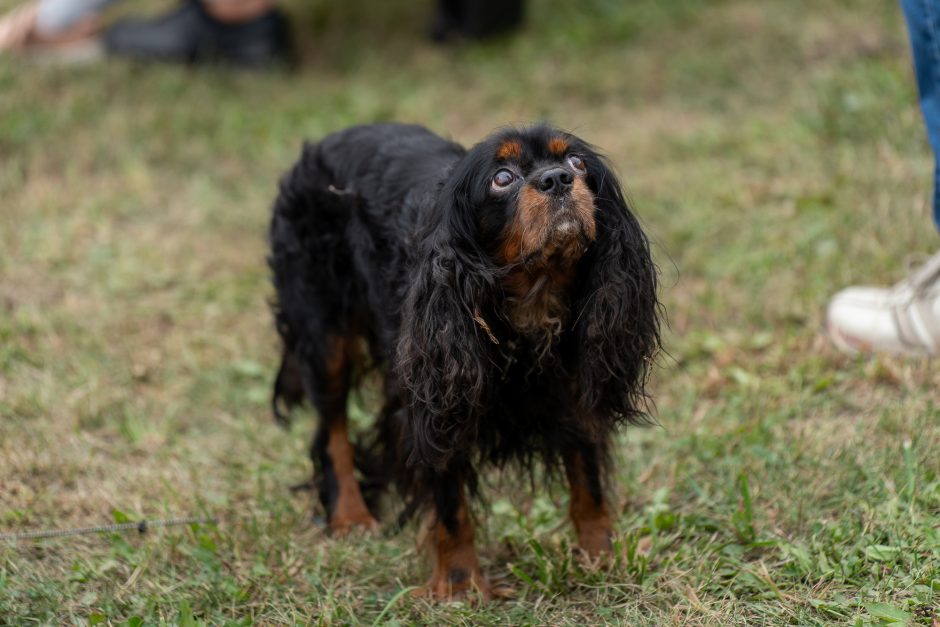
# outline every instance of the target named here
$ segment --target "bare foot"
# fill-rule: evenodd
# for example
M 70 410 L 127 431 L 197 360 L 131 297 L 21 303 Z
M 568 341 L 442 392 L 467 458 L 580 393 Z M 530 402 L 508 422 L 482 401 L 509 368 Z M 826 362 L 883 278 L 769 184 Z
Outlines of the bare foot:
M 100 30 L 100 22 L 97 15 L 91 15 L 60 31 L 53 33 L 45 33 L 40 31 L 37 20 L 38 2 L 31 2 L 15 9 L 0 18 L 0 53 L 9 51 L 38 58 L 66 61 L 83 61 L 101 57 L 102 51 L 96 35 Z

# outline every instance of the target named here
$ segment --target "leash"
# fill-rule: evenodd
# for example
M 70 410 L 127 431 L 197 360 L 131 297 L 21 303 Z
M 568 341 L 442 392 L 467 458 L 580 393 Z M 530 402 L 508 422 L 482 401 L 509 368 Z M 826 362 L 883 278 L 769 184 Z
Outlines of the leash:
M 152 528 L 179 526 L 193 524 L 217 525 L 217 519 L 201 517 L 185 517 L 183 518 L 144 520 L 136 522 L 118 523 L 109 525 L 75 528 L 40 530 L 10 533 L 0 533 L 0 541 L 10 541 L 33 540 L 126 531 L 136 530 L 139 534 L 143 534 Z

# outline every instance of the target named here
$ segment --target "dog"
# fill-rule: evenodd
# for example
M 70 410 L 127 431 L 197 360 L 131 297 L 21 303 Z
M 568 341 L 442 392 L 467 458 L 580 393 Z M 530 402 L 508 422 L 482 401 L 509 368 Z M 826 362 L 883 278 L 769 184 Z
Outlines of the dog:
M 570 492 L 569 512 L 581 548 L 592 557 L 610 552 L 613 514 L 606 496 L 611 440 L 617 425 L 649 423 L 648 377 L 660 347 L 661 306 L 657 296 L 658 271 L 651 257 L 649 242 L 605 159 L 586 141 L 544 124 L 498 130 L 468 150 L 417 125 L 377 124 L 349 128 L 304 146 L 299 160 L 282 179 L 270 227 L 270 265 L 277 297 L 272 307 L 284 352 L 271 399 L 275 416 L 284 422 L 290 409 L 308 398 L 320 416 L 311 451 L 319 494 L 334 533 L 379 526 L 363 494 L 394 480 L 407 504 L 406 513 L 426 510 L 434 568 L 425 592 L 443 598 L 491 591 L 476 554 L 471 499 L 477 494 L 478 468 L 514 464 L 531 471 L 536 465 L 565 475 Z M 346 396 L 369 369 L 379 372 L 385 399 L 366 447 L 350 443 Z

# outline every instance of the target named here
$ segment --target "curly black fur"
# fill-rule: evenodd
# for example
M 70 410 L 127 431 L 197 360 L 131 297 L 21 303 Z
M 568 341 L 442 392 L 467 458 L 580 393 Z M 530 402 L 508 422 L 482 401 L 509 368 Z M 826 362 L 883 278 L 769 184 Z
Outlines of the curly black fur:
M 603 158 L 583 140 L 544 125 L 498 131 L 468 151 L 417 126 L 385 124 L 351 128 L 304 147 L 299 161 L 282 181 L 270 229 L 271 263 L 277 295 L 275 315 L 285 350 L 272 401 L 277 416 L 307 395 L 325 417 L 343 412 L 353 370 L 375 364 L 385 377 L 386 404 L 379 416 L 375 441 L 382 452 L 376 473 L 396 479 L 408 497 L 431 498 L 444 477 L 460 475 L 462 484 L 473 486 L 477 464 L 519 461 L 529 469 L 538 458 L 551 467 L 573 447 L 590 451 L 603 459 L 613 429 L 620 423 L 642 423 L 646 418 L 646 378 L 660 344 L 657 275 L 646 237 L 626 202 L 618 181 Z M 578 240 L 552 235 L 567 247 L 554 256 L 505 259 L 513 221 L 537 212 L 523 209 L 523 189 L 552 167 L 561 167 L 582 180 L 593 197 L 593 233 L 583 228 Z M 509 311 L 511 281 L 524 283 L 537 266 L 539 273 L 526 298 L 553 303 L 557 329 L 543 334 L 522 332 Z M 509 192 L 495 191 L 493 176 L 509 161 L 519 180 Z M 340 344 L 351 363 L 339 376 L 327 372 Z M 572 251 L 567 273 L 552 288 L 556 260 Z M 323 443 L 315 444 L 314 459 L 322 473 Z M 529 223 L 521 223 L 520 237 L 532 237 Z M 572 166 L 571 154 L 581 158 L 583 171 Z

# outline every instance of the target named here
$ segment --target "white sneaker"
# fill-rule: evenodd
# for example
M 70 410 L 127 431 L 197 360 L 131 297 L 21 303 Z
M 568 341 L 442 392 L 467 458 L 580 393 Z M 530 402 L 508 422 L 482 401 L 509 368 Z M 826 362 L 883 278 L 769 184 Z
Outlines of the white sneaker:
M 874 352 L 913 355 L 940 355 L 940 253 L 937 253 L 907 279 L 891 288 L 850 287 L 837 293 L 829 304 L 827 315 L 827 330 L 834 344 L 845 353 Z

